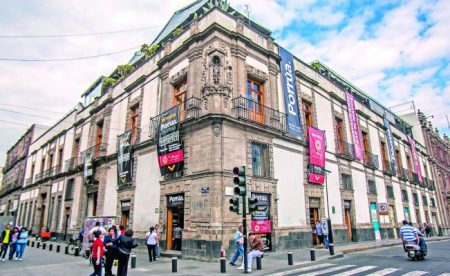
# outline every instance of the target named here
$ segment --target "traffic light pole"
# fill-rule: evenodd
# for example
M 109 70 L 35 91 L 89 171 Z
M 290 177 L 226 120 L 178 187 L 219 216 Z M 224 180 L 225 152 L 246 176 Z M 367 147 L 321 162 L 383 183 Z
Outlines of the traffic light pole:
M 248 273 L 247 268 L 248 263 L 247 256 L 247 248 L 248 244 L 247 237 L 247 214 L 246 210 L 247 204 L 247 199 L 245 194 L 243 197 L 242 195 L 243 201 L 243 210 L 242 215 L 243 231 L 243 235 L 244 241 L 243 245 L 244 249 L 244 273 Z

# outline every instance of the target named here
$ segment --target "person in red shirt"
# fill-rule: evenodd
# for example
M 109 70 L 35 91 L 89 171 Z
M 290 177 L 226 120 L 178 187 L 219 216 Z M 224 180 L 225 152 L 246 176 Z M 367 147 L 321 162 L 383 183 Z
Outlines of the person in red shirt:
M 101 231 L 95 231 L 94 234 L 95 239 L 93 243 L 92 249 L 92 253 L 91 257 L 93 266 L 94 268 L 94 272 L 89 276 L 101 276 L 102 274 L 102 258 L 104 254 L 104 249 L 103 240 L 102 242 L 103 235 Z

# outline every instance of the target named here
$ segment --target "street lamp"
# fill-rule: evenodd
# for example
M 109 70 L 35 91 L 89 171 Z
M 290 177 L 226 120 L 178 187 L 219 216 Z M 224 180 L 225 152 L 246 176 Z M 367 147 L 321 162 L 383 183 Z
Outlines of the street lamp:
M 329 247 L 330 255 L 334 255 L 333 235 L 332 231 L 332 227 L 330 213 L 329 208 L 330 210 L 328 191 L 328 186 L 327 182 L 328 178 L 328 173 L 330 173 L 332 172 L 324 168 L 323 170 L 325 173 L 325 187 L 326 191 L 327 209 L 327 215 L 328 235 L 328 243 Z

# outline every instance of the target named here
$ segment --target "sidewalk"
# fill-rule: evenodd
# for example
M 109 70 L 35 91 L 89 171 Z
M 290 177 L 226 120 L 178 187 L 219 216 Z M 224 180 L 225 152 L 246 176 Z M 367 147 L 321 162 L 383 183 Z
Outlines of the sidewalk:
M 343 257 L 344 254 L 378 248 L 400 245 L 401 239 L 392 240 L 373 241 L 354 243 L 339 245 L 335 245 L 335 255 L 330 257 L 328 249 L 315 249 L 316 261 L 311 263 L 310 258 L 310 249 L 307 248 L 292 250 L 294 262 L 294 266 L 288 266 L 287 252 L 266 252 L 262 261 L 262 270 L 256 270 L 256 262 L 254 262 L 252 274 L 257 275 L 266 275 L 284 271 L 288 269 L 292 269 L 298 266 L 306 266 L 326 259 Z M 235 267 L 230 266 L 227 258 L 226 273 L 220 273 L 220 262 L 202 262 L 193 260 L 177 259 L 178 269 L 177 275 L 235 275 L 243 272 Z M 137 254 L 137 268 L 129 270 L 131 275 L 133 271 L 157 273 L 160 274 L 171 274 L 172 270 L 172 258 L 161 258 L 152 263 L 148 262 L 148 256 L 144 254 Z M 426 238 L 427 241 L 449 240 L 449 236 L 443 237 Z

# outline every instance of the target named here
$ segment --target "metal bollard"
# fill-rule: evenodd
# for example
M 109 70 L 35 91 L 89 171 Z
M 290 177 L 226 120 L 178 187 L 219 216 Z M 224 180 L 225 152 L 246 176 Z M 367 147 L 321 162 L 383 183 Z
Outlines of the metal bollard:
M 226 259 L 223 257 L 221 257 L 220 260 L 220 272 L 222 273 L 226 273 Z
M 261 257 L 257 257 L 256 260 L 256 268 L 257 270 L 261 270 L 262 268 L 262 261 Z
M 31 245 L 30 244 L 30 240 L 27 240 L 27 246 Z
M 293 253 L 291 252 L 286 253 L 288 254 L 288 265 L 291 266 L 293 265 Z
M 53 244 L 49 244 L 49 251 L 52 251 L 53 249 Z
M 177 257 L 172 257 L 172 273 L 176 273 L 177 271 Z
M 131 258 L 131 267 L 132 269 L 136 268 L 136 255 L 132 255 Z
M 42 245 L 42 249 L 45 250 L 46 248 L 46 243 L 43 243 Z
M 60 245 L 58 245 L 60 244 L 56 245 L 56 252 L 59 253 L 60 251 Z
M 68 246 L 66 246 L 65 249 L 65 254 L 69 254 L 68 250 Z
M 36 235 L 35 240 L 38 241 L 38 236 L 37 237 Z
M 335 255 L 334 254 L 334 245 L 333 244 L 329 244 L 329 251 L 331 256 Z
M 34 247 L 35 246 L 35 242 L 33 240 L 31 243 L 31 247 Z
M 310 249 L 310 255 L 311 261 L 315 261 L 316 259 L 315 253 L 315 249 L 313 248 L 314 249 Z
M 40 242 L 37 242 L 37 244 L 36 248 L 40 248 Z

